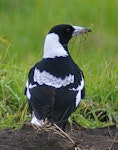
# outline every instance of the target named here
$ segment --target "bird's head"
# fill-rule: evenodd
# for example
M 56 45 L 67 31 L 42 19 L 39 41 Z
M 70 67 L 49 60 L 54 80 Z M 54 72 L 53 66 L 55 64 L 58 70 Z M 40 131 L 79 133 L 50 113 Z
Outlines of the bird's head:
M 52 28 L 47 35 L 45 40 L 44 49 L 44 56 L 42 57 L 46 58 L 50 57 L 49 58 L 61 57 L 59 56 L 66 57 L 68 54 L 67 50 L 66 48 L 68 43 L 71 38 L 80 34 L 85 34 L 92 31 L 91 30 L 91 29 L 86 28 L 84 27 L 74 26 L 66 24 L 59 24 L 61 25 L 57 25 Z
M 59 36 L 59 40 L 62 45 L 68 44 L 68 43 L 71 38 L 80 34 L 85 34 L 92 31 L 91 30 L 91 29 L 86 28 L 84 27 L 74 26 L 66 24 L 59 24 L 61 25 L 57 25 L 52 28 L 49 32 L 49 34 L 52 33 L 54 33 L 58 35 Z

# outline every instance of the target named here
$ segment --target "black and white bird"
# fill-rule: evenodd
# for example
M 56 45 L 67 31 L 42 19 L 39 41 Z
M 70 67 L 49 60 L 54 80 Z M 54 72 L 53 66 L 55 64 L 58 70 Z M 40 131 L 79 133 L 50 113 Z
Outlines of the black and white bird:
M 42 60 L 34 65 L 34 66 L 30 71 L 28 77 L 27 84 L 26 82 L 25 94 L 28 98 L 29 106 L 32 116 L 31 124 L 41 127 L 44 123 L 45 119 L 47 118 L 50 123 L 55 123 L 61 128 L 64 130 L 68 117 L 74 112 L 79 105 L 80 102 L 82 98 L 84 98 L 85 93 L 84 80 L 84 76 L 82 71 L 81 70 L 73 60 L 68 50 L 68 43 L 71 38 L 80 34 L 85 34 L 89 32 L 91 32 L 91 30 L 83 27 L 68 25 L 69 24 L 62 24 L 54 26 L 51 30 L 50 30 L 45 39 L 44 46 L 44 51 Z

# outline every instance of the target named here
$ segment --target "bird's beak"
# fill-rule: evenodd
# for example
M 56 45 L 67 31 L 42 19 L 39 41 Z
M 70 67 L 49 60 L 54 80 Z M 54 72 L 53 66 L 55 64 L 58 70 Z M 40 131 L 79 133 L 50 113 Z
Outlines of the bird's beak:
M 75 26 L 73 26 L 74 30 L 72 36 L 76 36 L 80 34 L 88 34 L 86 33 L 91 32 L 91 29 L 83 27 Z

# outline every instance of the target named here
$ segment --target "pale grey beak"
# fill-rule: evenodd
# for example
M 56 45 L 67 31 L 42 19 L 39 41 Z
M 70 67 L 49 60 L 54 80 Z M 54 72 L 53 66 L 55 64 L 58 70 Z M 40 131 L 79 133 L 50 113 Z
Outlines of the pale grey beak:
M 91 29 L 83 27 L 75 26 L 72 27 L 76 30 L 74 30 L 72 36 L 76 36 L 80 34 L 88 34 L 86 33 L 91 32 Z

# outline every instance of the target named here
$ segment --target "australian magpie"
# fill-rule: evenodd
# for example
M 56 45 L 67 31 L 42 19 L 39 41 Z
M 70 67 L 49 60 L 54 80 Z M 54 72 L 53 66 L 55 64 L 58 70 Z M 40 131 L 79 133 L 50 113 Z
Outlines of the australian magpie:
M 35 64 L 31 70 L 29 72 L 27 83 L 26 82 L 25 94 L 28 98 L 29 106 L 32 116 L 31 124 L 41 127 L 44 123 L 44 120 L 47 118 L 50 123 L 56 123 L 60 128 L 64 129 L 68 118 L 76 109 L 79 105 L 80 102 L 82 98 L 84 98 L 85 93 L 84 80 L 84 76 L 82 71 L 81 70 L 73 60 L 68 50 L 68 43 L 71 38 L 80 34 L 84 34 L 90 32 L 91 32 L 91 30 L 83 27 L 68 25 L 69 24 L 62 24 L 54 26 L 51 30 L 50 30 L 45 39 L 43 57 L 41 61 Z

